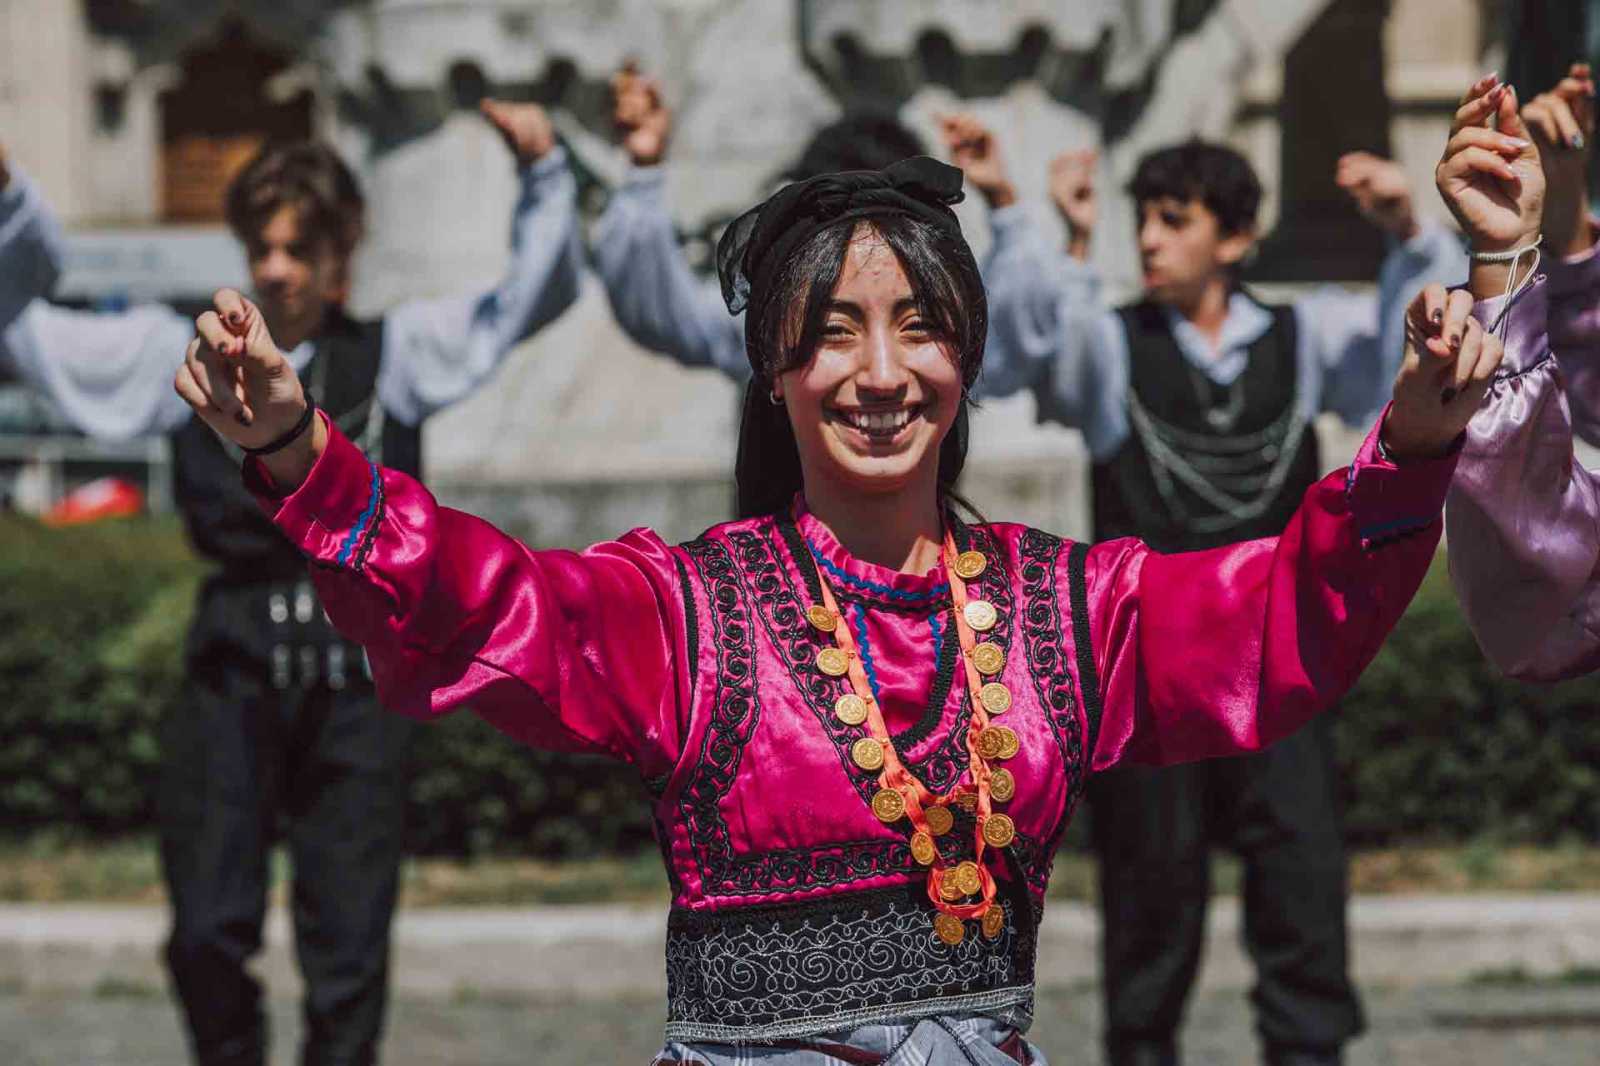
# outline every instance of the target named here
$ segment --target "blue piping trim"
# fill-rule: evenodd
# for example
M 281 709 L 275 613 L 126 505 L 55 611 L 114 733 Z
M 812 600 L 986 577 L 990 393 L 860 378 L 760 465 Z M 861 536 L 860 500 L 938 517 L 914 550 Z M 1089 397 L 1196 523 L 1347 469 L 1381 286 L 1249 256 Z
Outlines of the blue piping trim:
M 856 588 L 876 593 L 894 600 L 911 603 L 934 599 L 948 593 L 949 587 L 947 582 L 940 583 L 925 593 L 909 592 L 900 590 L 851 575 L 824 557 L 815 545 L 807 537 L 806 542 L 816 562 L 837 579 Z
M 868 641 L 866 607 L 856 603 L 857 641 L 863 665 L 874 699 L 882 706 L 881 695 Z
M 1420 529 L 1430 524 L 1435 519 L 1427 518 L 1409 517 L 1362 528 L 1360 535 L 1363 540 L 1370 540 L 1378 538 L 1395 531 Z
M 872 648 L 867 647 L 867 609 L 865 603 L 856 603 L 856 647 L 861 648 L 861 667 L 867 671 L 867 683 L 872 689 L 872 698 L 877 699 L 879 707 L 883 707 L 883 696 L 878 693 L 878 669 L 872 663 Z
M 369 459 L 369 467 L 371 471 L 371 481 L 368 503 L 349 532 L 336 558 L 336 565 L 347 566 L 349 557 L 376 508 L 379 495 L 381 473 L 379 467 Z

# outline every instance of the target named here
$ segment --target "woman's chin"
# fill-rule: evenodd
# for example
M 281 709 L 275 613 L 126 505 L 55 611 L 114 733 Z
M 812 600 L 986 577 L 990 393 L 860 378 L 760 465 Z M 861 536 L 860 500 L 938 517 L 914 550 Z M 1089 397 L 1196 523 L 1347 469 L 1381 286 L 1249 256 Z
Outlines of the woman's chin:
M 829 454 L 829 464 L 833 469 L 834 480 L 869 495 L 881 495 L 901 491 L 918 480 L 916 474 L 924 463 L 926 449 L 903 447 L 898 449 L 866 452 L 851 450 Z

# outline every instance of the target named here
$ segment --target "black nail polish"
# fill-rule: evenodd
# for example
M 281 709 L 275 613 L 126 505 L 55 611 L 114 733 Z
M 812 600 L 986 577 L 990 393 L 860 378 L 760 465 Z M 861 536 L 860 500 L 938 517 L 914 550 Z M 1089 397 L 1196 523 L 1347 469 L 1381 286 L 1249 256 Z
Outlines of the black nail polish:
M 1457 394 L 1457 389 L 1452 386 L 1447 386 L 1441 391 L 1440 398 L 1441 405 L 1447 405 L 1454 399 Z
M 1444 316 L 1444 312 L 1440 309 L 1436 309 L 1431 316 L 1433 322 L 1438 323 L 1442 323 Z
M 1573 150 L 1582 150 L 1585 146 L 1585 139 L 1581 133 L 1574 133 L 1570 140 L 1570 145 Z

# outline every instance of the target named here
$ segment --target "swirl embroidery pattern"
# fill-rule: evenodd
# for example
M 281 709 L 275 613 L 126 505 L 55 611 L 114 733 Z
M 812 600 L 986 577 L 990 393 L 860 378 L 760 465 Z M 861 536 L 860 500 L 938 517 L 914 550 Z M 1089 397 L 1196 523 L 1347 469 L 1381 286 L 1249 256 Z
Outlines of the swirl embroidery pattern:
M 1082 791 L 1085 779 L 1080 720 L 1074 690 L 1074 680 L 1063 643 L 1064 630 L 1058 603 L 1056 570 L 1063 542 L 1051 535 L 1030 528 L 1020 542 L 1024 603 L 1022 627 L 1027 660 L 1034 687 L 1060 751 L 1067 780 L 1066 803 L 1055 835 L 1046 851 L 1053 855 L 1055 843 Z
M 710 721 L 694 771 L 683 792 L 680 807 L 703 874 L 711 881 L 712 871 L 726 869 L 734 859 L 728 828 L 718 804 L 732 787 L 743 750 L 759 718 L 759 704 L 755 693 L 754 648 L 747 609 L 735 578 L 733 562 L 723 546 L 708 537 L 684 545 L 704 581 L 712 607 L 712 642 L 717 651 L 716 691 Z
M 1020 930 L 1010 917 L 999 938 L 970 937 L 950 948 L 929 934 L 931 907 L 913 892 L 894 889 L 860 893 L 781 908 L 756 907 L 709 913 L 675 910 L 669 918 L 667 949 L 669 1040 L 768 1040 L 798 1037 L 928 1012 L 1005 1010 L 1022 1023 L 1032 1011 L 1033 925 Z

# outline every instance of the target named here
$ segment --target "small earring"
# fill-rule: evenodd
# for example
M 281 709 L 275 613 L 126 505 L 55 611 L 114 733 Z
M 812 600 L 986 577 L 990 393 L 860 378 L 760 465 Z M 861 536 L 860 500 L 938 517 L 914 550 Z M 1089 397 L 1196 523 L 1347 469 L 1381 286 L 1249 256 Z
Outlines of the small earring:
M 780 407 L 784 405 L 784 400 L 781 394 L 775 388 L 769 392 L 769 401 L 772 405 Z

